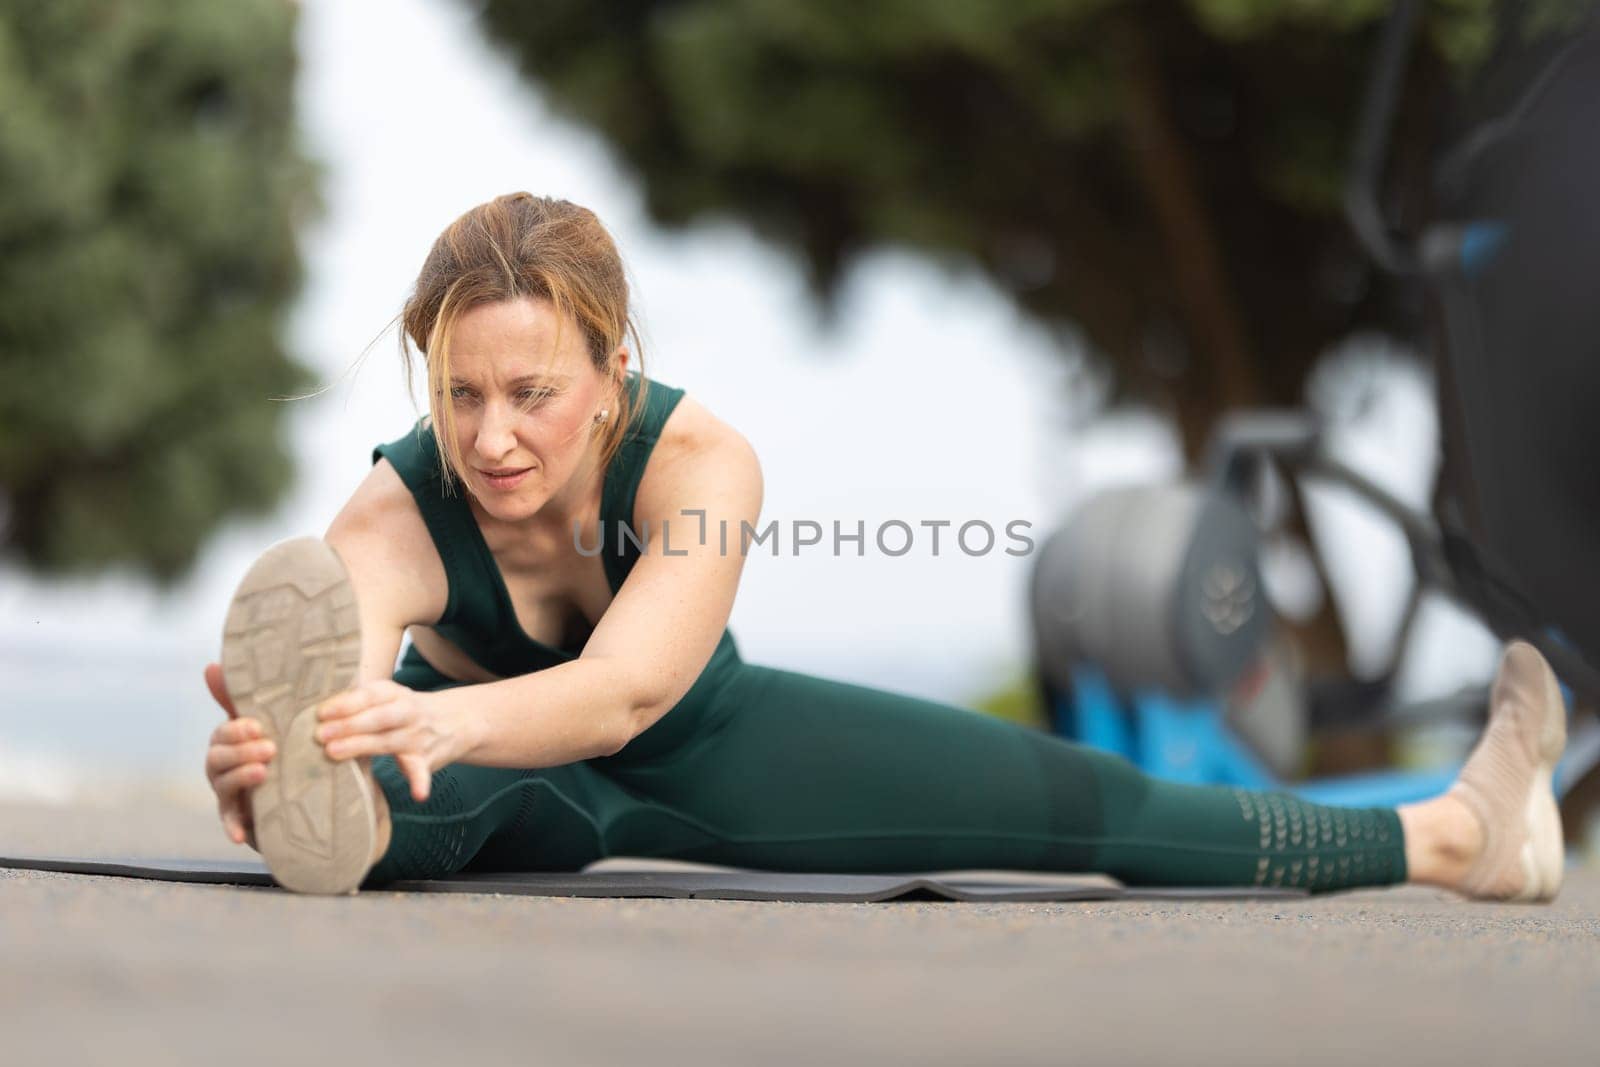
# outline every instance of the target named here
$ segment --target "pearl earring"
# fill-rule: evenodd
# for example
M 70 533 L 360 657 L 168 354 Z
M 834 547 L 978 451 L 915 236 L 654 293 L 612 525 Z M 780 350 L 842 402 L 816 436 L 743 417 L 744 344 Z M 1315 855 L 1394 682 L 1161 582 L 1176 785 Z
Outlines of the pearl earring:
M 606 420 L 608 413 L 607 409 L 602 408 L 596 415 L 594 420 L 597 424 L 602 423 Z

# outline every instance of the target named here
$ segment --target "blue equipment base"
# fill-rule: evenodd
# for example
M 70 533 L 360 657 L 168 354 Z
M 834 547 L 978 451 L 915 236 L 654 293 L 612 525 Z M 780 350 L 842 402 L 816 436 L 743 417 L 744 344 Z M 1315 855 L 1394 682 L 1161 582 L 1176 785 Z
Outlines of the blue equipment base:
M 1138 693 L 1125 706 L 1099 672 L 1081 667 L 1073 673 L 1076 700 L 1063 700 L 1057 711 L 1058 730 L 1071 739 L 1124 756 L 1146 773 L 1166 780 L 1194 784 L 1221 784 L 1245 788 L 1284 790 L 1316 803 L 1357 807 L 1389 807 L 1425 800 L 1445 792 L 1459 774 L 1459 764 L 1423 770 L 1382 771 L 1300 782 L 1283 782 L 1227 726 L 1220 705 L 1213 701 L 1179 701 L 1159 692 Z M 1555 775 L 1558 794 L 1565 783 L 1565 763 Z

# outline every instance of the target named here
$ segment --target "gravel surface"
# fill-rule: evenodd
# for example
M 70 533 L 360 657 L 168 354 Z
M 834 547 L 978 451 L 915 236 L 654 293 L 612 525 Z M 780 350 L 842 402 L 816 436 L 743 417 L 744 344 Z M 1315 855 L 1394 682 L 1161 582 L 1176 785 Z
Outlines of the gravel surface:
M 1572 870 L 1566 892 L 1553 907 L 1480 905 L 1424 889 L 1367 891 L 1289 902 L 1024 904 L 905 903 L 853 905 L 598 900 L 372 893 L 337 900 L 273 892 L 0 870 L 0 1043 L 6 1063 L 320 1063 L 341 1055 L 454 1064 L 682 1063 L 1223 1064 L 1600 1063 L 1600 869 Z M 234 857 L 208 812 L 135 803 L 114 811 L 0 805 L 0 851 Z

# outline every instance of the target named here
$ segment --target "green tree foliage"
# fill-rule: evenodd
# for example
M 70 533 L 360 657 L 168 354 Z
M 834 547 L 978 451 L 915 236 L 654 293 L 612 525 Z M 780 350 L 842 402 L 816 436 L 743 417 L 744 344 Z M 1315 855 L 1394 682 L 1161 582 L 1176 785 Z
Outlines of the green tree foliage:
M 304 388 L 309 375 L 285 353 L 280 334 L 301 273 L 295 227 L 316 210 L 314 169 L 297 145 L 293 117 L 295 6 L 283 0 L 162 0 L 0 0 L 0 515 L 0 550 L 43 572 L 84 571 L 124 563 L 169 580 L 186 570 L 206 536 L 231 515 L 263 512 L 278 499 L 293 473 L 282 433 L 286 407 L 269 399 Z
M 596 127 L 642 179 L 651 214 L 666 225 L 731 215 L 800 255 L 821 294 L 831 293 L 855 254 L 889 244 L 980 267 L 1023 307 L 1045 321 L 1073 326 L 1112 367 L 1119 391 L 1149 399 L 1173 414 L 1193 455 L 1221 407 L 1300 402 L 1307 370 L 1330 342 L 1362 326 L 1408 330 L 1415 309 L 1374 279 L 1338 211 L 1347 154 L 1386 0 L 542 0 L 485 0 L 481 17 L 562 110 Z M 1397 212 L 1418 211 L 1457 86 L 1496 41 L 1576 2 L 1433 0 L 1408 82 L 1393 170 Z
M 1043 693 L 1036 675 L 1023 671 L 1005 679 L 993 688 L 981 694 L 969 703 L 972 708 L 990 715 L 1026 726 L 1043 729 L 1050 729 L 1050 711 L 1045 705 Z

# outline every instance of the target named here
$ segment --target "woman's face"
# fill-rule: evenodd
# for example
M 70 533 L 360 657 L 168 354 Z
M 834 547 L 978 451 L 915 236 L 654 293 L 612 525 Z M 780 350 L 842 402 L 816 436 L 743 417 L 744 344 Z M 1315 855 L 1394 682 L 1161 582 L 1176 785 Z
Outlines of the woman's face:
M 489 515 L 507 522 L 530 518 L 566 488 L 585 463 L 600 426 L 594 419 L 602 408 L 615 418 L 612 388 L 590 359 L 583 333 L 572 319 L 560 320 L 551 302 L 525 298 L 475 307 L 458 317 L 451 342 L 451 379 L 446 385 L 455 423 L 455 438 L 469 490 Z M 624 369 L 627 353 L 618 351 L 617 371 Z

